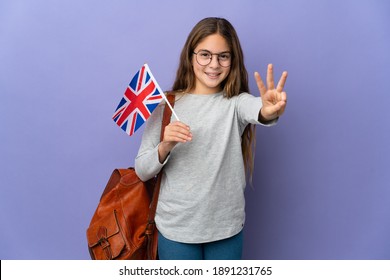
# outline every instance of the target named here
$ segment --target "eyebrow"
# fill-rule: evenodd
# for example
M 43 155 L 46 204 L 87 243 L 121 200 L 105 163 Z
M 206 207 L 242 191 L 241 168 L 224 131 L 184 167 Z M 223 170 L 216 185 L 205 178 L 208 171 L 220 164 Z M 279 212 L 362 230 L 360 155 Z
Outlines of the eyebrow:
M 204 49 L 200 49 L 199 51 L 198 49 L 198 53 L 200 51 L 206 51 L 212 54 L 217 54 L 217 55 L 225 53 L 232 53 L 229 51 L 224 51 L 216 53 L 211 52 L 210 50 Z

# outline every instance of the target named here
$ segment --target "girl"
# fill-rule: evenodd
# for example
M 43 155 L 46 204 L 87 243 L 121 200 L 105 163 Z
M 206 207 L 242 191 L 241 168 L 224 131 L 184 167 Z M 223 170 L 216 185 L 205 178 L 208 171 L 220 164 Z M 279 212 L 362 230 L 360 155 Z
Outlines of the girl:
M 155 221 L 159 231 L 158 250 L 160 259 L 241 259 L 242 249 L 242 231 L 245 220 L 245 206 L 244 193 L 247 170 L 252 175 L 253 167 L 254 124 L 272 125 L 285 110 L 287 98 L 283 89 L 287 76 L 287 72 L 283 73 L 275 89 L 272 65 L 268 65 L 266 87 L 257 71 L 255 77 L 261 97 L 255 97 L 249 94 L 247 71 L 244 65 L 242 50 L 235 30 L 227 20 L 222 18 L 205 18 L 198 23 L 190 33 L 182 51 L 176 78 L 172 90 L 176 96 L 175 111 L 181 121 L 173 121 L 165 129 L 163 141 L 160 143 L 160 132 L 163 104 L 156 108 L 146 125 L 138 155 L 135 162 L 135 170 L 139 177 L 145 181 L 156 175 L 163 167 L 163 176 Z

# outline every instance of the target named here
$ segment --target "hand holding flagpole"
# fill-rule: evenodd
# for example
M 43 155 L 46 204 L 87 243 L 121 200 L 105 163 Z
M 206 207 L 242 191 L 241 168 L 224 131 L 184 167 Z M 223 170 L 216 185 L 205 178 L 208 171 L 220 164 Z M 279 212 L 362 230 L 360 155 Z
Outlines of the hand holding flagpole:
M 164 162 L 173 148 L 179 143 L 186 143 L 192 140 L 192 134 L 189 126 L 181 122 L 177 116 L 170 103 L 163 92 L 159 86 L 156 81 L 155 86 L 160 90 L 161 94 L 167 103 L 172 112 L 176 119 L 176 120 L 165 127 L 164 135 L 163 140 L 158 147 L 158 154 L 160 163 Z M 145 66 L 151 76 L 155 80 L 147 64 L 143 65 Z

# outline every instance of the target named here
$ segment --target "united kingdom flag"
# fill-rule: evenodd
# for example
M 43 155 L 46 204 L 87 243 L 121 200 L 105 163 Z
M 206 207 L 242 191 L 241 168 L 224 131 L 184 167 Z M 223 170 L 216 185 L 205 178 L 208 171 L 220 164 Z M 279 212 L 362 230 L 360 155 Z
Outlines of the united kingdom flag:
M 116 123 L 120 127 L 130 136 L 134 134 L 150 116 L 153 111 L 165 96 L 164 95 L 153 76 L 147 64 L 145 64 L 135 75 L 128 86 L 112 118 Z

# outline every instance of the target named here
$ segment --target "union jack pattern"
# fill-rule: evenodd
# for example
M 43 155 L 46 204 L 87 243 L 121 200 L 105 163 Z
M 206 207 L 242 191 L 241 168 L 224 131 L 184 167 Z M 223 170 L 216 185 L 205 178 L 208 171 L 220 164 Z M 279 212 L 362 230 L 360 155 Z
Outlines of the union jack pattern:
M 145 64 L 134 76 L 128 86 L 112 118 L 116 123 L 120 127 L 130 136 L 134 134 L 150 116 L 154 109 L 156 108 L 163 98 L 163 94 L 153 76 L 148 66 Z

